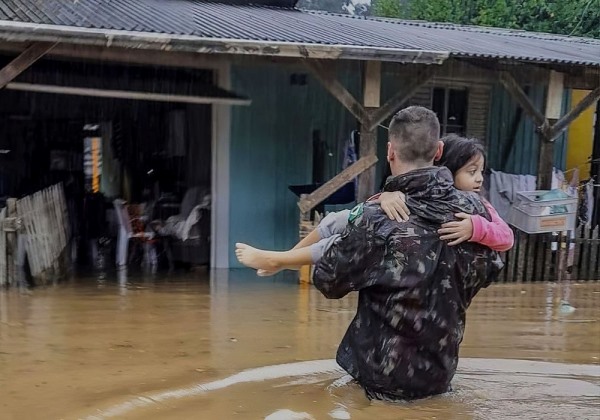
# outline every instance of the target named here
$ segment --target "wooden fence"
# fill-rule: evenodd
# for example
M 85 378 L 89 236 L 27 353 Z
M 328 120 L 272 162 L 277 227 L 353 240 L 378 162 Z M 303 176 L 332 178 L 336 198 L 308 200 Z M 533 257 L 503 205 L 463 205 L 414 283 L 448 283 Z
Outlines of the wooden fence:
M 0 284 L 11 284 L 16 282 L 16 270 L 10 268 L 15 265 L 22 266 L 26 255 L 28 261 L 32 277 L 37 280 L 44 282 L 49 278 L 60 274 L 62 270 L 61 260 L 70 238 L 70 232 L 66 202 L 62 186 L 58 184 L 16 201 L 10 199 L 3 213 L 5 217 L 0 242 Z M 13 228 L 8 227 L 7 221 L 12 222 Z M 13 235 L 19 238 L 11 237 Z
M 504 255 L 506 264 L 499 280 L 501 282 L 532 282 L 570 280 L 582 281 L 600 279 L 600 250 L 599 229 L 597 225 L 594 229 L 581 226 L 572 234 L 545 234 L 529 235 L 519 231 L 515 231 L 515 246 Z

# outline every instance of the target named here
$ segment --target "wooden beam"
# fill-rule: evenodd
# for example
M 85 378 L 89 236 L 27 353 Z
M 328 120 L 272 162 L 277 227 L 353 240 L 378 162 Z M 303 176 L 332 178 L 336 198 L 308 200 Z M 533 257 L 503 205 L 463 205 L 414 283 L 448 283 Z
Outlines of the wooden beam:
M 363 104 L 368 113 L 370 114 L 380 107 L 381 77 L 381 65 L 376 65 L 368 61 L 363 69 Z M 370 119 L 361 123 L 360 134 L 360 139 L 359 156 L 377 156 L 377 128 L 372 126 Z M 358 179 L 358 187 L 356 193 L 356 200 L 360 202 L 365 201 L 375 192 L 375 183 L 376 167 L 374 166 L 362 172 Z
M 374 155 L 369 155 L 361 158 L 356 162 L 348 167 L 310 194 L 299 201 L 298 205 L 302 213 L 306 213 L 312 209 L 330 196 L 336 191 L 362 173 L 377 163 L 378 158 Z
M 30 46 L 18 56 L 0 70 L 0 90 L 8 84 L 34 63 L 42 57 L 56 45 L 56 43 L 51 43 L 39 42 L 33 44 Z
M 375 181 L 376 169 L 374 165 L 360 174 L 358 181 L 358 187 L 356 193 L 356 201 L 361 202 L 365 201 L 375 193 Z M 373 130 L 369 131 L 361 130 L 360 137 L 360 156 L 376 156 L 377 152 L 377 131 Z
M 105 98 L 121 99 L 140 100 L 162 102 L 201 104 L 241 105 L 249 105 L 252 100 L 241 98 L 232 98 L 210 97 L 170 94 L 166 94 L 138 91 L 111 90 L 65 86 L 23 83 L 10 83 L 5 87 L 7 89 L 32 92 L 62 94 L 78 96 L 100 97 Z
M 324 88 L 330 92 L 344 107 L 358 119 L 361 124 L 366 124 L 369 120 L 368 114 L 364 107 L 354 97 L 338 80 L 335 75 L 333 67 L 324 63 L 319 60 L 306 60 L 305 64 L 316 78 L 320 81 Z M 334 63 L 326 63 L 330 65 Z
M 567 74 L 565 78 L 565 88 L 570 89 L 588 90 L 592 90 L 600 85 L 600 68 L 591 68 L 587 67 L 580 70 L 574 74 Z
M 370 115 L 370 123 L 367 127 L 368 130 L 373 130 L 382 122 L 395 112 L 408 100 L 415 94 L 415 92 L 431 79 L 436 72 L 433 68 L 430 67 L 419 73 L 414 79 L 410 80 L 407 84 L 408 87 L 400 91 L 386 102 L 383 106 L 373 111 Z
M 190 68 L 201 69 L 219 69 L 222 63 L 231 61 L 232 57 L 209 55 L 187 52 L 169 51 L 145 50 L 141 49 L 135 50 L 123 48 L 90 46 L 73 44 L 58 44 L 46 54 L 49 57 L 60 59 L 79 59 L 92 61 L 147 65 L 170 67 Z M 19 53 L 23 51 L 23 46 L 20 44 L 4 44 L 0 43 L 0 51 Z
M 549 77 L 549 81 L 546 100 L 546 108 L 545 115 L 547 119 L 554 119 L 556 120 L 562 117 L 562 109 L 564 89 L 564 74 L 556 71 L 551 71 Z
M 400 48 L 342 45 L 316 44 L 312 42 L 299 42 L 260 40 L 220 39 L 212 37 L 193 36 L 170 33 L 127 31 L 102 28 L 68 27 L 50 24 L 38 24 L 0 20 L 0 40 L 15 42 L 32 40 L 126 48 L 183 51 L 214 54 L 259 55 L 268 56 L 342 60 L 346 59 L 390 61 L 418 64 L 440 64 L 449 58 L 450 53 L 441 51 L 425 51 L 412 48 Z
M 363 94 L 363 104 L 365 108 L 376 108 L 380 107 L 381 85 L 381 61 L 368 61 L 365 65 L 365 80 Z
M 551 138 L 553 139 L 559 136 L 578 116 L 595 103 L 600 99 L 600 85 L 592 91 L 584 98 L 570 111 L 558 121 L 551 127 Z
M 547 122 L 545 116 L 537 109 L 512 76 L 507 72 L 502 72 L 500 76 L 500 82 L 509 93 L 518 103 L 523 109 L 527 115 L 531 117 L 536 125 L 540 127 L 545 125 Z
M 554 149 L 555 143 L 546 139 L 543 134 L 539 133 L 539 140 L 540 148 L 538 158 L 538 166 L 536 184 L 538 190 L 550 190 L 552 183 L 552 176 L 554 165 Z
M 554 157 L 555 145 L 551 134 L 552 130 L 552 124 L 562 116 L 562 108 L 564 89 L 564 75 L 555 71 L 551 71 L 548 78 L 548 83 L 545 107 L 545 116 L 546 120 L 539 130 L 539 142 L 540 146 L 538 160 L 537 188 L 540 190 L 547 190 L 551 189 L 554 164 Z

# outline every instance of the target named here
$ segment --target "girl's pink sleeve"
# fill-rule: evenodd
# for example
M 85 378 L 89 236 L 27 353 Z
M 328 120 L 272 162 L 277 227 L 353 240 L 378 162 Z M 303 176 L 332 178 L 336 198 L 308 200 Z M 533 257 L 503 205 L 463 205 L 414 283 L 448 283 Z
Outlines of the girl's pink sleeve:
M 479 215 L 475 215 L 471 217 L 473 228 L 473 233 L 470 242 L 476 242 L 488 247 L 496 251 L 502 252 L 511 249 L 514 243 L 514 235 L 512 230 L 504 220 L 502 220 L 491 204 L 484 200 L 484 203 L 491 217 L 491 222 Z

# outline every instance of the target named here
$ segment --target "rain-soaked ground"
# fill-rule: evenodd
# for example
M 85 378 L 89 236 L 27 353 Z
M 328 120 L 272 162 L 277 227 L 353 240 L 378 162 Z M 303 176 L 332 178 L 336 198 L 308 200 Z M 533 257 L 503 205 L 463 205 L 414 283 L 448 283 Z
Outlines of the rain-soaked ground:
M 327 301 L 313 288 L 296 284 L 290 278 L 258 279 L 249 271 L 220 271 L 211 275 L 196 273 L 168 278 L 133 276 L 126 280 L 82 278 L 26 293 L 0 291 L 0 419 L 65 419 L 88 418 L 174 419 L 449 419 L 598 419 L 600 412 L 600 282 L 571 284 L 568 290 L 552 284 L 496 285 L 482 292 L 475 300 L 467 315 L 467 331 L 461 350 L 461 362 L 452 393 L 420 401 L 394 405 L 369 402 L 355 385 L 348 382 L 331 359 L 353 314 L 355 295 L 339 301 Z M 576 309 L 572 314 L 558 303 L 566 296 Z

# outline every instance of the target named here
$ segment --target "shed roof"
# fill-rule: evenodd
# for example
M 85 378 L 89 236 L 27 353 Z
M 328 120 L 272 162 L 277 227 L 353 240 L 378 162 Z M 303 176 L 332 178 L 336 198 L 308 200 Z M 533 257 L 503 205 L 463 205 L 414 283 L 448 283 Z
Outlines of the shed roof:
M 0 5 L 0 40 L 49 40 L 114 45 L 127 41 L 126 46 L 141 46 L 145 42 L 157 44 L 162 48 L 185 49 L 194 51 L 331 58 L 371 58 L 386 61 L 417 62 L 440 62 L 449 57 L 473 57 L 491 59 L 506 59 L 526 62 L 571 64 L 600 67 L 600 40 L 503 29 L 365 17 L 299 10 L 292 7 L 294 0 L 217 1 L 191 0 L 1 0 Z

